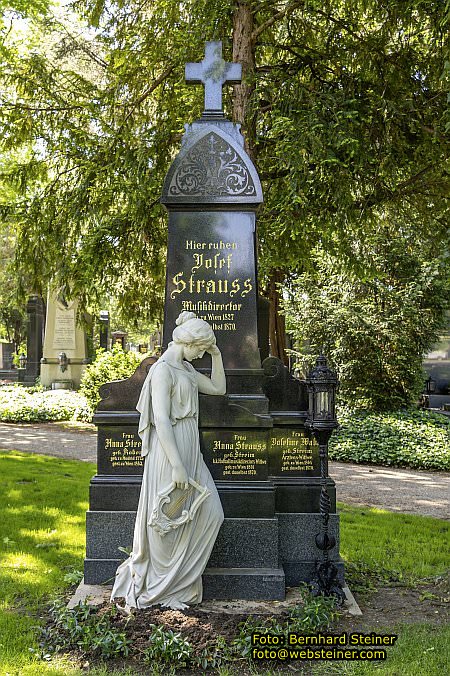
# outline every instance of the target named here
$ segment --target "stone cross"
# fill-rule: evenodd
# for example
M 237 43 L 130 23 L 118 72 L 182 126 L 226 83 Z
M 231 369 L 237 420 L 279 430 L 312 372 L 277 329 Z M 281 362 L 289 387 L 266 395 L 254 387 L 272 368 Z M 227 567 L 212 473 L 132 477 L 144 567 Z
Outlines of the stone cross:
M 205 88 L 205 113 L 222 113 L 222 87 L 225 83 L 238 84 L 241 82 L 242 74 L 242 68 L 241 64 L 233 63 L 227 63 L 222 57 L 222 43 L 219 41 L 206 42 L 205 53 L 205 57 L 201 63 L 188 63 L 185 67 L 185 76 L 186 82 L 194 84 L 204 84 Z

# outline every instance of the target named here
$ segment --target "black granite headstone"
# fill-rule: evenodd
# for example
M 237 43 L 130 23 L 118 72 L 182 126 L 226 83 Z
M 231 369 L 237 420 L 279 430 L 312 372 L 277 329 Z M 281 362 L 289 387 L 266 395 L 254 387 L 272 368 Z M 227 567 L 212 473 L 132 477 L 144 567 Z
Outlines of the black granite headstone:
M 45 308 L 43 300 L 39 295 L 32 295 L 28 300 L 26 309 L 27 313 L 27 355 L 26 370 L 24 375 L 23 382 L 34 384 L 40 374 L 41 362 L 43 351 L 43 341 L 45 321 Z
M 109 311 L 100 311 L 99 318 L 99 339 L 100 347 L 105 350 L 109 350 L 109 340 L 110 324 Z

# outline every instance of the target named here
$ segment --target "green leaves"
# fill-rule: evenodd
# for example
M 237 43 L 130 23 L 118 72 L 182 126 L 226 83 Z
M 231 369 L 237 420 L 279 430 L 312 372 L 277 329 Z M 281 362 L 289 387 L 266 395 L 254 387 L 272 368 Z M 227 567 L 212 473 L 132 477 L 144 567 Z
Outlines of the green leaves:
M 340 428 L 333 436 L 330 443 L 330 459 L 349 462 L 365 463 L 433 470 L 450 470 L 450 421 L 446 416 L 413 410 L 406 410 L 379 414 L 369 414 L 365 412 L 345 412 L 339 417 Z
M 423 355 L 431 347 L 443 325 L 443 314 L 449 303 L 448 266 L 446 262 L 422 260 L 426 247 L 425 243 L 411 241 L 406 231 L 399 235 L 392 230 L 396 222 L 380 221 L 380 236 L 364 242 L 356 241 L 355 246 L 368 261 L 363 281 L 357 274 L 350 272 L 338 257 L 327 255 L 319 248 L 315 251 L 313 260 L 314 270 L 293 279 L 284 303 L 287 326 L 297 340 L 299 361 L 307 361 L 309 354 L 317 353 L 323 348 L 337 369 L 340 380 L 340 397 L 345 404 L 377 411 L 393 410 L 415 403 L 422 389 L 425 377 L 422 366 Z

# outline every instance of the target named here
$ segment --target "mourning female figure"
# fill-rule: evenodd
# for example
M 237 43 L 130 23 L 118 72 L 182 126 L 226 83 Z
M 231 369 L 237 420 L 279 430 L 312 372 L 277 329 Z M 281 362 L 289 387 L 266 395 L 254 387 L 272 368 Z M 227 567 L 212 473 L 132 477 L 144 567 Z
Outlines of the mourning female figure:
M 218 532 L 223 520 L 223 511 L 217 491 L 200 451 L 198 425 L 198 392 L 214 395 L 225 395 L 225 376 L 220 352 L 210 325 L 190 312 L 182 312 L 178 318 L 173 338 L 166 351 L 151 368 L 143 385 L 137 408 L 140 413 L 139 434 L 142 440 L 142 454 L 145 458 L 142 484 L 135 526 L 132 555 L 118 567 L 111 598 L 125 597 L 125 608 L 144 608 L 158 604 L 178 610 L 202 600 L 202 574 L 206 566 Z M 197 372 L 190 363 L 193 359 L 200 358 L 207 351 L 212 357 L 211 379 Z

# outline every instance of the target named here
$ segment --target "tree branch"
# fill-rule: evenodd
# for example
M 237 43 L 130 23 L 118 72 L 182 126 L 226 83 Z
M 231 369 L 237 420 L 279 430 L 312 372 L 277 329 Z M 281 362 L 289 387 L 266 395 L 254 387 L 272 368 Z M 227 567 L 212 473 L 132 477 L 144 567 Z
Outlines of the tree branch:
M 304 0 L 298 0 L 288 4 L 284 9 L 277 12 L 269 19 L 256 28 L 253 32 L 251 38 L 253 44 L 261 34 L 267 29 L 279 20 L 283 18 L 298 7 L 304 4 Z
M 170 74 L 174 69 L 173 65 L 167 68 L 163 73 L 155 79 L 152 83 L 143 93 L 140 97 L 130 104 L 131 108 L 121 123 L 120 128 L 121 129 L 125 123 L 133 113 L 134 109 L 142 103 Z

